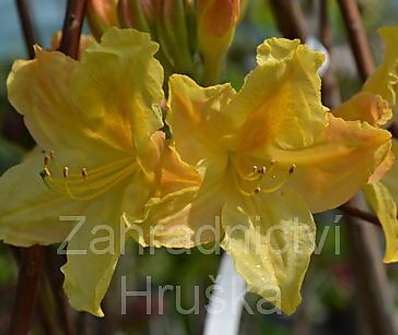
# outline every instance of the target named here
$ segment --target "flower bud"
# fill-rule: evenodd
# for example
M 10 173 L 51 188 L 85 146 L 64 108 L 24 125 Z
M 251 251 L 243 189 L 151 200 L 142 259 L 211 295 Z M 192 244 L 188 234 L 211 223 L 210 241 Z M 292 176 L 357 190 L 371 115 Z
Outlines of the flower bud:
M 233 39 L 236 27 L 240 17 L 240 0 L 197 0 L 197 7 L 198 31 L 198 44 L 199 50 L 203 58 L 204 66 L 204 81 L 208 84 L 212 84 L 218 81 L 219 76 L 225 55 Z
M 164 0 L 159 2 L 161 7 L 158 7 L 158 15 L 156 19 L 157 23 L 157 35 L 159 36 L 159 40 L 164 42 L 169 54 L 171 55 L 176 71 L 180 73 L 191 74 L 192 70 L 193 64 L 187 26 L 184 0 Z
M 113 26 L 118 26 L 117 9 L 117 0 L 88 0 L 87 10 L 88 22 L 92 33 L 97 40 L 99 40 L 103 33 L 109 28 Z
M 151 27 L 153 24 L 153 11 L 154 13 L 153 5 L 151 0 L 119 0 L 117 7 L 118 14 L 119 20 L 121 27 L 128 28 L 133 28 L 142 31 L 147 32 L 151 32 Z

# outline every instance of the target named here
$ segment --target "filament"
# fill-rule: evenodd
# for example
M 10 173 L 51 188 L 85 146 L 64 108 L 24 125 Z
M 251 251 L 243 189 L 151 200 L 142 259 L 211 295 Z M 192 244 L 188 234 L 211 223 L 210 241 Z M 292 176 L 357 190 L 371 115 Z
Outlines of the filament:
M 72 169 L 66 166 L 61 169 L 55 169 L 62 172 L 59 177 L 55 176 L 52 172 L 49 167 L 45 165 L 41 173 L 42 179 L 48 188 L 57 193 L 65 195 L 74 200 L 91 200 L 103 194 L 138 170 L 138 164 L 131 158 L 123 159 L 98 167 L 99 168 L 88 169 L 84 167 L 79 169 L 77 167 Z M 44 161 L 48 163 L 47 159 Z

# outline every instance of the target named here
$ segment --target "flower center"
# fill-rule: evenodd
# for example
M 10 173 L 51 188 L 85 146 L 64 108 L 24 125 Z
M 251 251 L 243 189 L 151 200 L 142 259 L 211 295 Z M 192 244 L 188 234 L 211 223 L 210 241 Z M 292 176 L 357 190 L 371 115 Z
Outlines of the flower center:
M 240 192 L 248 196 L 255 195 L 261 193 L 271 193 L 279 190 L 285 185 L 289 178 L 296 171 L 296 165 L 292 164 L 288 167 L 279 165 L 278 161 L 272 160 L 265 165 L 258 166 L 256 165 L 249 165 L 249 169 L 247 166 L 243 167 L 235 162 L 235 173 L 234 173 L 236 184 Z
M 122 159 L 94 168 L 90 169 L 83 167 L 78 168 L 76 167 L 71 168 L 67 166 L 60 166 L 56 161 L 52 152 L 44 155 L 44 165 L 40 175 L 48 188 L 57 193 L 65 195 L 74 200 L 91 200 L 103 194 L 139 169 L 138 164 L 131 158 Z

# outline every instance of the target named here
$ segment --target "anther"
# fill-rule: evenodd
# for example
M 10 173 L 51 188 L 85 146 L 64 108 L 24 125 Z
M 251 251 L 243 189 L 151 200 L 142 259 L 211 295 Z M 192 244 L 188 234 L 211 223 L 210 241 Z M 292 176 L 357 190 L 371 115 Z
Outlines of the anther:
M 276 164 L 276 160 L 274 159 L 273 158 L 270 162 L 271 165 L 275 165 Z
M 82 168 L 81 172 L 82 176 L 82 177 L 86 178 L 88 175 L 88 173 L 86 168 Z
M 40 171 L 40 176 L 43 178 L 50 177 L 51 175 L 51 174 L 50 170 L 46 167 L 45 166 L 41 172 Z
M 50 156 L 49 156 L 51 159 L 52 161 L 54 158 L 54 152 L 52 149 L 49 153 Z
M 258 167 L 257 166 L 253 166 L 252 169 L 254 173 L 258 172 Z
M 69 174 L 69 169 L 66 165 L 63 169 L 63 174 L 64 178 L 68 178 Z
M 257 187 L 254 191 L 255 194 L 259 194 L 261 192 L 261 188 L 259 187 Z
M 44 166 L 47 167 L 50 159 L 51 158 L 47 155 L 45 155 L 44 158 Z
M 266 168 L 265 166 L 262 166 L 257 172 L 260 174 L 264 175 L 265 174 L 267 169 Z
M 294 164 L 292 164 L 289 169 L 289 173 L 290 175 L 293 174 L 296 168 L 296 165 Z

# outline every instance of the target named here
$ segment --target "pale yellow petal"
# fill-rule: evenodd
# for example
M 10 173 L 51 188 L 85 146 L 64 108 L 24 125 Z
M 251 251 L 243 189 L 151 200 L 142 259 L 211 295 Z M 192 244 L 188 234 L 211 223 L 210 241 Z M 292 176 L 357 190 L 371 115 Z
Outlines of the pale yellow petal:
M 162 126 L 158 107 L 163 97 L 162 89 L 163 73 L 161 66 L 153 57 L 158 48 L 157 44 L 150 41 L 149 35 L 135 31 L 111 29 L 103 37 L 101 44 L 93 43 L 83 54 L 80 62 L 71 59 L 58 52 L 37 49 L 36 59 L 29 61 L 17 61 L 8 79 L 8 87 L 9 99 L 19 113 L 24 115 L 25 122 L 36 141 L 46 150 L 55 150 L 59 157 L 64 156 L 73 161 L 96 161 L 109 161 L 109 157 L 115 160 L 126 153 L 134 154 L 136 150 L 144 152 L 150 143 L 149 139 L 153 132 Z
M 183 159 L 192 164 L 196 164 L 201 160 L 218 154 L 224 150 L 223 143 L 231 132 L 229 117 L 224 111 L 225 107 L 230 101 L 235 93 L 232 87 L 228 84 L 215 86 L 204 88 L 196 84 L 193 80 L 186 76 L 178 75 L 173 75 L 169 81 L 169 89 L 170 95 L 168 104 L 170 109 L 167 116 L 167 121 L 171 128 L 177 149 L 181 154 Z
M 312 212 L 318 212 L 337 207 L 348 200 L 365 185 L 378 167 L 389 154 L 391 146 L 391 134 L 387 131 L 373 127 L 368 124 L 357 121 L 345 121 L 329 114 L 329 124 L 316 143 L 309 147 L 301 150 L 271 150 L 271 156 L 276 160 L 276 164 L 287 169 L 291 166 L 296 166 L 287 183 L 303 197 L 308 204 Z
M 397 139 L 393 139 L 392 151 L 396 158 L 394 163 L 391 168 L 382 180 L 383 184 L 389 189 L 391 195 L 395 201 L 396 204 L 398 204 L 398 164 L 397 160 L 398 154 L 398 141 Z
M 259 194 L 245 200 L 241 203 L 227 204 L 223 210 L 222 221 L 225 232 L 225 236 L 222 246 L 233 257 L 236 269 L 247 282 L 249 290 L 260 295 L 287 314 L 292 314 L 301 302 L 301 296 L 300 291 L 315 244 L 315 226 L 312 216 L 301 199 L 292 193 L 285 190 L 282 192 L 278 192 L 271 194 Z
M 384 27 L 378 30 L 384 42 L 385 48 L 383 62 L 371 76 L 367 80 L 363 87 L 363 91 L 368 92 L 382 96 L 388 102 L 391 107 L 394 107 L 396 103 L 396 86 L 398 82 L 398 70 L 397 66 L 398 56 L 398 50 L 397 46 L 398 42 L 398 26 L 393 26 L 389 27 Z
M 386 124 L 392 117 L 392 110 L 387 101 L 382 98 L 381 96 L 366 92 L 360 92 L 347 101 L 336 108 L 333 112 L 334 115 L 348 121 L 354 121 L 358 120 L 367 122 L 373 126 L 380 127 Z
M 100 44 L 94 44 L 83 54 L 81 62 L 83 70 L 79 79 L 83 87 L 75 89 L 80 94 L 79 98 L 86 98 L 85 107 L 97 115 L 103 115 L 104 121 L 100 132 L 119 137 L 120 142 L 136 148 L 141 153 L 147 151 L 148 141 L 154 132 L 162 127 L 160 105 L 163 98 L 162 86 L 163 82 L 163 70 L 161 64 L 153 57 L 159 48 L 158 44 L 150 40 L 150 35 L 131 29 L 120 30 L 113 27 L 103 35 Z M 92 82 L 97 83 L 97 85 L 84 84 L 84 78 L 90 77 Z
M 134 238 L 143 246 L 163 247 L 174 248 L 190 248 L 205 243 L 213 241 L 216 236 L 220 237 L 220 232 L 219 221 L 221 210 L 221 203 L 216 199 L 215 194 L 210 193 L 198 195 L 198 188 L 193 187 L 184 189 L 167 195 L 161 198 L 153 198 L 146 206 L 144 217 L 140 219 L 135 219 L 126 215 L 124 217 L 126 225 L 129 227 L 129 234 Z
M 174 248 L 188 248 L 219 239 L 220 235 L 220 218 L 221 210 L 226 198 L 226 194 L 224 184 L 224 173 L 226 162 L 218 161 L 216 165 L 209 167 L 206 171 L 203 182 L 197 186 L 193 185 L 191 181 L 181 183 L 180 188 L 172 193 L 165 194 L 162 196 L 154 197 L 146 204 L 144 213 L 140 216 L 125 213 L 124 218 L 127 226 L 129 226 L 131 236 L 137 240 L 142 246 L 152 246 L 159 247 L 164 246 Z
M 326 114 L 320 98 L 320 79 L 317 72 L 324 59 L 323 55 L 313 51 L 304 45 L 300 45 L 299 42 L 273 38 L 265 41 L 258 49 L 258 65 L 246 78 L 243 87 L 227 107 L 226 114 L 241 128 L 237 138 L 237 148 L 243 150 L 252 150 L 272 144 L 276 145 L 284 149 L 300 148 L 312 145 L 325 126 L 326 122 Z
M 398 227 L 397 206 L 388 189 L 380 182 L 366 185 L 363 190 L 367 201 L 379 219 L 383 229 L 386 243 L 384 262 L 389 263 L 398 261 Z
M 183 161 L 174 147 L 167 144 L 164 147 L 160 162 L 158 166 L 160 174 L 157 186 L 159 195 L 166 195 L 177 191 L 187 187 L 199 186 L 202 182 L 202 178 L 195 168 Z
M 121 197 L 113 194 L 103 198 L 102 201 L 95 202 L 88 205 L 84 212 L 85 221 L 74 236 L 68 241 L 67 254 L 67 262 L 61 269 L 65 276 L 64 289 L 73 308 L 79 311 L 85 311 L 99 317 L 104 316 L 101 307 L 101 302 L 107 291 L 120 254 L 120 244 L 121 240 L 120 227 L 120 205 Z
M 0 240 L 13 245 L 26 247 L 36 244 L 49 244 L 62 242 L 75 225 L 75 222 L 67 221 L 62 220 L 62 216 L 72 216 L 82 211 L 85 205 L 58 194 L 55 194 L 46 187 L 40 175 L 43 168 L 43 157 L 39 150 L 35 150 L 24 162 L 10 169 L 1 176 L 0 181 Z

